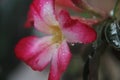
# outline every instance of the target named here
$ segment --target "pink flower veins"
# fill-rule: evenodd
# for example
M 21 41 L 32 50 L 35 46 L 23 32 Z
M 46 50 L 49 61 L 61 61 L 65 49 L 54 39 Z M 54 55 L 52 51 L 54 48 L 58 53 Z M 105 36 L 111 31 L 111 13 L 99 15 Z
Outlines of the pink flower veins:
M 62 10 L 58 12 L 57 12 L 55 8 L 55 0 L 34 0 L 30 7 L 29 16 L 28 20 L 27 21 L 27 25 L 30 25 L 31 21 L 34 23 L 34 27 L 41 32 L 43 32 L 50 35 L 40 38 L 39 38 L 35 36 L 30 36 L 22 39 L 16 46 L 15 50 L 16 56 L 27 64 L 33 69 L 35 70 L 42 71 L 49 63 L 51 64 L 50 67 L 49 80 L 59 80 L 62 74 L 66 69 L 69 63 L 71 58 L 71 54 L 69 48 L 67 44 L 67 42 L 82 43 L 89 43 L 95 40 L 96 38 L 96 34 L 94 30 L 91 27 L 77 19 L 72 19 L 66 10 Z

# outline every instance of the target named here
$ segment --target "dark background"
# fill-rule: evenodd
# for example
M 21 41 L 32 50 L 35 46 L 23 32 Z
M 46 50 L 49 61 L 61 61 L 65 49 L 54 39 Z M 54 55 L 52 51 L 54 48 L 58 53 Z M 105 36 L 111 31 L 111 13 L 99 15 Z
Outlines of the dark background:
M 0 0 L 0 80 L 6 80 L 6 76 L 14 69 L 16 68 L 19 63 L 18 59 L 15 57 L 14 50 L 15 45 L 18 41 L 21 38 L 30 34 L 31 30 L 30 29 L 26 29 L 25 30 L 24 25 L 26 18 L 27 12 L 30 4 L 32 0 Z

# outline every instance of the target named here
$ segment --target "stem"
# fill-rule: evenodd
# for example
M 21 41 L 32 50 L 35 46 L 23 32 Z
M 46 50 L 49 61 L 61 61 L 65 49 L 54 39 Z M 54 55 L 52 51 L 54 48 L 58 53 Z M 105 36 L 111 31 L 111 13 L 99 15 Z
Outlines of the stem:
M 99 65 L 101 56 L 104 52 L 106 48 L 106 45 L 103 43 L 101 43 L 101 45 L 95 49 L 94 48 L 90 54 L 89 54 L 85 64 L 84 66 L 83 75 L 83 80 L 97 80 L 100 78 L 98 77 Z
M 89 80 L 98 80 L 99 79 L 98 75 L 99 75 L 98 71 L 99 71 L 100 60 L 101 56 L 104 52 L 106 48 L 106 45 L 104 43 L 100 43 L 102 44 L 94 50 L 94 54 L 90 55 L 92 56 L 89 61 Z
M 114 18 L 117 11 L 117 8 L 120 0 L 117 0 L 113 9 L 113 16 Z
M 98 53 L 94 52 L 94 56 L 90 59 L 89 64 L 89 80 L 98 80 L 98 75 L 99 65 L 100 57 L 100 53 Z
M 89 70 L 89 60 L 88 58 L 84 66 L 83 73 L 83 80 L 88 80 Z
M 90 60 L 94 53 L 94 48 L 92 47 L 92 43 L 91 45 L 87 46 L 87 48 L 86 48 L 84 53 L 87 54 L 85 59 L 85 63 L 83 69 L 83 80 L 88 80 L 89 78 L 89 72 L 90 74 L 89 70 L 89 66 Z
M 104 17 L 99 13 L 100 12 L 95 11 L 93 7 L 88 4 L 88 3 L 83 0 L 71 0 L 75 5 L 81 9 L 83 9 L 85 13 L 86 13 L 86 12 L 90 14 L 90 16 L 94 17 L 92 16 L 94 16 L 101 19 L 102 18 Z

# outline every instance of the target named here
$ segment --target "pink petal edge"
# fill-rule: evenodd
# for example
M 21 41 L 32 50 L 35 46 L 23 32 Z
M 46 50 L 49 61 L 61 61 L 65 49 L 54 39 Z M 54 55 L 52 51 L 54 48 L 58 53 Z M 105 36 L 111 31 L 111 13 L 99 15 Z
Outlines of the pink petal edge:
M 76 16 L 72 16 L 72 19 L 76 19 L 83 23 L 88 25 L 91 26 L 95 25 L 96 24 L 101 20 L 97 19 L 85 18 Z
M 94 42 L 92 41 L 96 40 L 96 34 L 95 30 L 88 25 L 82 22 L 79 21 L 81 20 L 75 19 L 71 19 L 71 18 L 67 11 L 63 10 L 59 13 L 59 15 L 58 20 L 61 26 L 60 27 L 63 33 L 63 34 L 66 38 L 68 42 L 85 43 L 83 44 Z

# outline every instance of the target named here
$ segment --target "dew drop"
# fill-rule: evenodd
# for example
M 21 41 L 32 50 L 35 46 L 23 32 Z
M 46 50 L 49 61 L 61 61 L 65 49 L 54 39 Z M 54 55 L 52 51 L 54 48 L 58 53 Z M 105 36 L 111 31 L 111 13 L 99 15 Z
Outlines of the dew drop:
M 70 44 L 73 46 L 76 44 L 72 43 Z

